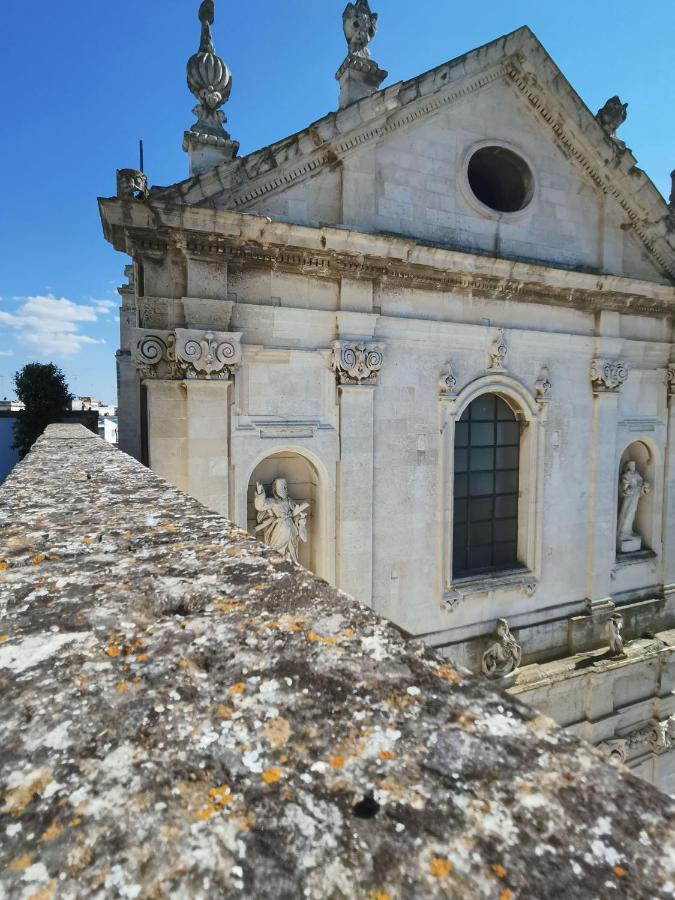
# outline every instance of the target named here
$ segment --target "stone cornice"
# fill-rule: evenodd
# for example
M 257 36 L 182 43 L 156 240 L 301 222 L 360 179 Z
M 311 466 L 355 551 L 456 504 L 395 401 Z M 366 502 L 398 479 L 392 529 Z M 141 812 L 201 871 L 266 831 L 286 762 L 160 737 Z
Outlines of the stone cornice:
M 336 279 L 343 275 L 422 289 L 472 293 L 479 296 L 591 310 L 607 309 L 642 314 L 669 314 L 675 307 L 675 287 L 622 276 L 593 274 L 422 245 L 412 239 L 333 228 L 316 228 L 272 221 L 263 216 L 115 199 L 99 201 L 106 236 L 118 250 L 136 257 L 161 255 L 176 249 L 190 256 L 218 258 L 237 266 L 268 265 L 279 270 Z

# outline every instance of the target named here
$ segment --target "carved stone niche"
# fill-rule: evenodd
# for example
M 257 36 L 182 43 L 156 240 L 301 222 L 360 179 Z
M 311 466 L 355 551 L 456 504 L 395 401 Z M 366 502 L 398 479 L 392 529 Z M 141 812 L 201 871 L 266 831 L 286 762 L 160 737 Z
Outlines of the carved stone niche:
M 628 378 L 628 366 L 624 361 L 619 359 L 599 358 L 594 358 L 591 363 L 590 376 L 593 393 L 605 393 L 618 391 Z
M 384 345 L 359 341 L 336 341 L 333 345 L 333 367 L 336 373 L 339 385 L 373 385 L 377 383 L 377 379 L 384 360 Z
M 206 330 L 177 329 L 172 331 L 134 329 L 134 340 L 136 349 L 134 362 L 142 378 L 187 379 L 228 379 L 241 361 L 241 333 L 229 333 Z

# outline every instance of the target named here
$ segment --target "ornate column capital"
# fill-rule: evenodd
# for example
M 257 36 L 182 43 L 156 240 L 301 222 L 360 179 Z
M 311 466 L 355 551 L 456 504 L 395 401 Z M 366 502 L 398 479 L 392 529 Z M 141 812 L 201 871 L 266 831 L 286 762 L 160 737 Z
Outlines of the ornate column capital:
M 339 385 L 375 385 L 384 360 L 384 344 L 370 343 L 363 341 L 334 341 L 333 346 L 333 359 L 332 364 L 337 376 Z
M 593 393 L 597 393 L 617 392 L 625 382 L 628 376 L 628 367 L 625 361 L 613 358 L 594 358 L 591 363 L 590 373 L 590 377 Z
M 241 333 L 230 333 L 207 330 L 178 328 L 174 331 L 135 329 L 134 335 L 135 347 L 134 362 L 142 378 L 218 380 L 230 378 L 241 361 Z

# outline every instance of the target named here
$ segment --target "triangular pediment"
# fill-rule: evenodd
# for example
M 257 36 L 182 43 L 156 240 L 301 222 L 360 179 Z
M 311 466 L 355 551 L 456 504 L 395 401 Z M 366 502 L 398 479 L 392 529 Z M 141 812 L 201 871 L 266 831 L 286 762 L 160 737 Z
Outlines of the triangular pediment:
M 274 219 L 316 226 L 340 225 L 362 231 L 394 232 L 425 242 L 568 267 L 611 272 L 662 281 L 675 278 L 675 233 L 669 208 L 648 177 L 638 168 L 632 153 L 608 136 L 562 75 L 540 42 L 526 27 L 408 81 L 395 84 L 310 125 L 305 131 L 150 195 L 163 202 L 268 215 Z M 466 179 L 471 153 L 485 145 L 505 147 L 526 161 L 532 174 L 532 198 L 520 215 L 499 214 L 479 203 Z

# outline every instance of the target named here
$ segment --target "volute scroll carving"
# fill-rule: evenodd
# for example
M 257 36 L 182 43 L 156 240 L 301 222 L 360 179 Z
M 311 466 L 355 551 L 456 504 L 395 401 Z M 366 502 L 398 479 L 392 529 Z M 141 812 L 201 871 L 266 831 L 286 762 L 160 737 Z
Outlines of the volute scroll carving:
M 229 333 L 206 330 L 178 329 L 171 331 L 136 329 L 135 334 L 136 350 L 134 362 L 142 378 L 187 379 L 228 379 L 241 361 L 241 333 Z
M 629 371 L 626 362 L 620 359 L 600 358 L 594 358 L 591 363 L 590 376 L 592 387 L 594 393 L 602 393 L 618 391 L 627 379 Z
M 354 384 L 373 385 L 377 383 L 378 376 L 384 362 L 384 345 L 375 343 L 340 341 L 336 341 L 333 345 L 334 350 L 333 359 L 333 367 L 336 372 L 339 384 L 344 385 Z

